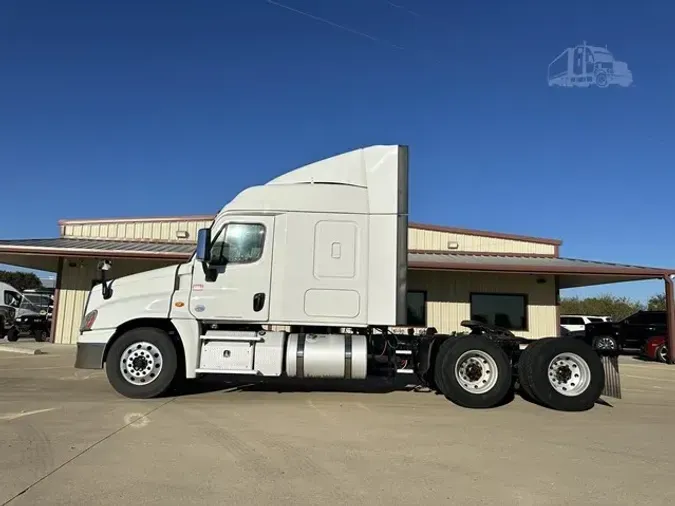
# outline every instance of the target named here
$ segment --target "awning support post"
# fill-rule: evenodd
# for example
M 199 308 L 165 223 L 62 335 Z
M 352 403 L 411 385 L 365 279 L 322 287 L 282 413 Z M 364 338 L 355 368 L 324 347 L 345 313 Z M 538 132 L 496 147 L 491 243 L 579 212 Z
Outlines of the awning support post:
M 55 290 L 53 301 L 52 314 L 52 320 L 50 329 L 50 333 L 49 342 L 54 343 L 55 341 L 55 336 L 57 329 L 57 322 L 59 307 L 59 297 L 61 289 L 62 279 L 62 274 L 64 263 L 64 258 L 59 256 L 57 263 Z
M 666 315 L 667 317 L 667 333 L 668 363 L 675 364 L 675 308 L 673 280 L 670 274 L 664 276 L 665 282 Z

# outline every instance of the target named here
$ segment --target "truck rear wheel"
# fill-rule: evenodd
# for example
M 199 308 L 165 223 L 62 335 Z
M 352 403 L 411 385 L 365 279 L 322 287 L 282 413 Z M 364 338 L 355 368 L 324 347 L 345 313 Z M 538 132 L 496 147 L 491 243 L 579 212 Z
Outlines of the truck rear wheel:
M 537 400 L 549 408 L 564 411 L 584 411 L 592 408 L 601 395 L 604 388 L 605 379 L 603 366 L 599 355 L 586 343 L 573 339 L 558 338 L 544 341 L 532 350 L 530 357 L 526 360 L 525 367 L 526 382 Z
M 177 355 L 175 346 L 166 332 L 156 328 L 136 328 L 128 331 L 113 343 L 107 355 L 105 366 L 107 376 L 110 383 L 117 392 L 127 397 L 143 399 L 157 397 L 165 393 L 171 385 L 175 377 L 177 369 Z
M 457 342 L 457 338 L 449 337 L 442 342 L 435 357 L 433 371 L 434 389 L 444 394 L 445 388 L 444 383 L 443 362 L 447 354 L 452 347 Z
M 439 386 L 447 399 L 460 406 L 471 408 L 489 408 L 500 404 L 506 397 L 511 389 L 512 381 L 512 374 L 510 362 L 505 352 L 497 345 L 485 337 L 473 335 L 457 338 L 454 343 L 449 346 L 436 372 L 442 376 Z
M 537 399 L 530 385 L 526 372 L 529 366 L 529 361 L 535 348 L 542 345 L 545 342 L 552 339 L 559 339 L 557 338 L 542 338 L 528 345 L 522 352 L 518 361 L 518 382 L 520 387 L 521 393 L 528 400 L 536 402 L 542 402 Z

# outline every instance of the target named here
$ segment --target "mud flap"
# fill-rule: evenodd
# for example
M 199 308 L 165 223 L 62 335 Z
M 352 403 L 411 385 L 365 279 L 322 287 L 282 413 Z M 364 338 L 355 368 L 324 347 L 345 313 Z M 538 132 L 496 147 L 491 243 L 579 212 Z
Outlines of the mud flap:
M 606 356 L 608 355 L 601 355 L 601 359 L 605 375 L 605 385 L 602 394 L 604 396 L 621 399 L 621 388 L 619 370 L 619 357 L 616 355 Z

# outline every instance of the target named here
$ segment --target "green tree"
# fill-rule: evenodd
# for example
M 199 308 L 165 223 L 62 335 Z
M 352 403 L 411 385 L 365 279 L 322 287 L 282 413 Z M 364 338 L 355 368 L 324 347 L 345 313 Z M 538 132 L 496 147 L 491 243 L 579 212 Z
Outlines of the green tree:
M 645 306 L 642 302 L 632 300 L 626 297 L 619 297 L 609 294 L 605 294 L 600 296 L 585 298 L 573 297 L 561 299 L 560 310 L 561 314 L 593 315 L 602 316 L 611 316 L 614 321 L 622 319 L 640 310 L 644 310 Z
M 657 294 L 649 298 L 647 305 L 647 309 L 654 311 L 666 311 L 666 301 L 665 294 Z
M 33 273 L 12 271 L 4 271 L 0 270 L 0 281 L 9 284 L 21 292 L 27 289 L 34 289 L 43 288 L 42 282 L 37 275 Z

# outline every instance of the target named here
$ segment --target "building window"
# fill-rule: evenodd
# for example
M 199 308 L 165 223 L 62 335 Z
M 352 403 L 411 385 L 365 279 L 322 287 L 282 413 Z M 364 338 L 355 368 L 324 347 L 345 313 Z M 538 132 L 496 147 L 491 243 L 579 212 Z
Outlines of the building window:
M 526 331 L 528 327 L 527 316 L 527 299 L 526 295 L 518 294 L 500 294 L 472 293 L 470 296 L 470 307 L 471 319 L 511 330 L 522 331 Z
M 229 223 L 218 234 L 213 242 L 211 252 L 211 265 L 224 265 L 228 263 L 252 263 L 261 258 L 265 239 L 265 228 L 262 224 L 248 223 Z
M 407 291 L 407 323 L 409 326 L 422 327 L 426 327 L 427 323 L 426 306 L 426 291 Z

